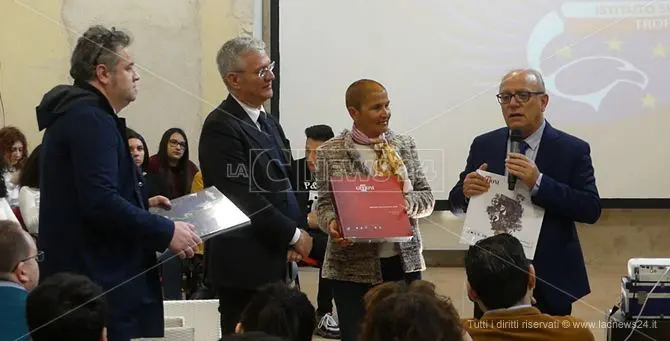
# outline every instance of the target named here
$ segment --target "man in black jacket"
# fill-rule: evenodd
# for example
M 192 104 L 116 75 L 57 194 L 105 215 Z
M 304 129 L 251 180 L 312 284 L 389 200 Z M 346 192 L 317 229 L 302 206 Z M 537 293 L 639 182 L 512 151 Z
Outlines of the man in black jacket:
M 103 288 L 110 306 L 107 315 L 109 341 L 127 341 L 133 338 L 148 337 L 162 337 L 164 333 L 162 294 L 156 266 L 156 253 L 169 248 L 172 252 L 192 257 L 196 245 L 202 241 L 193 233 L 191 224 L 173 221 L 148 213 L 147 206 L 169 205 L 169 200 L 159 197 L 148 200 L 141 180 L 141 173 L 131 156 L 127 140 L 125 120 L 116 115 L 136 98 L 138 77 L 128 48 L 131 39 L 126 33 L 96 25 L 88 29 L 78 41 L 72 55 L 70 73 L 74 80 L 74 85 L 59 85 L 45 94 L 36 111 L 39 130 L 45 129 L 41 151 L 40 212 L 38 248 L 44 252 L 45 260 L 40 264 L 41 280 L 60 272 L 72 272 L 84 275 Z
M 319 336 L 330 339 L 340 339 L 338 324 L 332 313 L 333 306 L 332 302 L 333 298 L 331 283 L 329 279 L 321 278 L 321 269 L 328 241 L 328 235 L 319 228 L 316 216 L 317 189 L 314 175 L 317 148 L 326 141 L 335 136 L 331 127 L 327 125 L 315 125 L 305 129 L 306 140 L 305 145 L 305 158 L 294 161 L 292 178 L 295 182 L 296 196 L 301 208 L 303 216 L 302 222 L 303 226 L 313 238 L 313 250 L 314 262 L 305 259 L 305 264 L 319 267 L 319 281 L 317 297 L 317 314 L 318 324 L 315 333 Z
M 250 227 L 211 238 L 205 247 L 208 267 L 208 277 L 218 293 L 221 318 L 221 328 L 224 335 L 233 333 L 243 310 L 259 288 L 269 283 L 285 280 L 287 275 L 287 262 L 297 256 L 308 257 L 312 249 L 312 237 L 300 227 L 301 213 L 290 180 L 292 158 L 289 144 L 277 119 L 265 111 L 263 104 L 272 97 L 273 63 L 267 55 L 262 41 L 244 37 L 232 39 L 223 45 L 217 55 L 218 69 L 229 92 L 228 97 L 208 115 L 203 125 L 200 140 L 199 155 L 204 187 L 215 186 L 252 219 Z

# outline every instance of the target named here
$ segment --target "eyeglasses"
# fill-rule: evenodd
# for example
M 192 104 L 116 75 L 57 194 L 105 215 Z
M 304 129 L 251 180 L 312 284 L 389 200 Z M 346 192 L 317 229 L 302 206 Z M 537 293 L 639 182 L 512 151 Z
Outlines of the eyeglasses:
M 25 262 L 26 262 L 29 260 L 34 258 L 38 262 L 42 262 L 44 259 L 44 251 L 38 251 L 35 255 L 19 260 L 15 266 L 13 267 L 12 272 L 14 272 L 20 263 Z
M 267 73 L 268 72 L 272 72 L 274 68 L 275 64 L 275 63 L 273 60 L 268 66 L 263 68 L 260 70 L 259 70 L 258 74 L 257 74 L 259 78 L 264 79 Z
M 109 46 L 113 38 L 117 31 L 116 31 L 115 27 L 113 27 L 108 31 L 101 37 L 101 41 L 98 45 L 99 47 L 94 59 L 92 61 L 93 64 L 96 65 L 98 64 L 98 60 L 100 57 L 104 49 Z
M 257 72 L 259 73 L 256 74 L 259 78 L 264 79 L 267 74 L 267 72 L 272 72 L 274 68 L 275 64 L 275 63 L 273 60 L 268 66 L 264 67 Z M 243 73 L 246 71 L 232 71 L 234 72 L 239 73 Z
M 500 93 L 496 95 L 497 99 L 500 104 L 508 104 L 514 96 L 518 101 L 524 103 L 529 101 L 532 96 L 545 94 L 545 92 L 519 91 L 515 93 Z
M 186 142 L 182 141 L 174 140 L 175 139 L 170 139 L 168 142 L 174 147 L 179 146 L 183 148 L 186 148 Z

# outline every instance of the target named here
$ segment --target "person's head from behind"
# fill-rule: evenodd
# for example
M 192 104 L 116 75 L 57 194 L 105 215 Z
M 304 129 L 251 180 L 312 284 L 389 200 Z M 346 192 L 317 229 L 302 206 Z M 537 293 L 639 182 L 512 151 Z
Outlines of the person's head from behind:
M 132 40 L 128 34 L 114 28 L 108 29 L 98 24 L 89 28 L 78 40 L 71 57 L 70 75 L 76 83 L 89 82 L 105 95 L 114 109 L 118 112 L 136 99 L 138 94 L 137 83 L 140 77 L 135 69 L 133 55 L 129 50 Z
M 39 188 L 39 162 L 41 147 L 41 143 L 31 152 L 19 176 L 19 186 L 26 186 L 32 188 Z
M 39 280 L 39 266 L 37 263 L 42 260 L 43 253 L 38 252 L 34 239 L 15 222 L 7 220 L 0 220 L 0 280 L 10 281 L 19 284 L 29 291 L 36 287 Z
M 501 81 L 497 98 L 500 103 L 505 122 L 510 129 L 518 129 L 522 131 L 522 136 L 526 137 L 530 135 L 540 127 L 544 119 L 544 112 L 547 106 L 549 99 L 545 89 L 545 85 L 542 76 L 538 71 L 531 69 L 520 69 L 508 72 Z
M 273 96 L 272 82 L 276 78 L 273 72 L 274 64 L 267 55 L 264 42 L 250 37 L 238 37 L 225 42 L 218 52 L 216 59 L 219 72 L 229 92 L 239 100 L 253 107 L 259 107 Z
M 257 332 L 248 332 L 237 334 L 233 334 L 224 336 L 218 341 L 291 341 L 284 338 L 267 334 L 268 333 L 261 332 L 255 331 Z
M 306 140 L 305 144 L 305 148 L 306 162 L 308 167 L 311 172 L 315 172 L 316 150 L 318 147 L 326 141 L 334 137 L 333 131 L 331 127 L 327 125 L 315 125 L 309 127 L 305 129 Z
M 6 166 L 17 170 L 22 169 L 24 163 L 25 163 L 28 156 L 27 143 L 27 139 L 21 130 L 12 126 L 8 126 L 0 129 L 0 145 L 3 151 L 3 161 Z
M 143 172 L 147 172 L 148 165 L 149 153 L 147 145 L 143 137 L 133 129 L 127 128 L 126 133 L 128 141 L 131 156 L 132 156 L 136 164 Z
M 362 328 L 360 340 L 371 341 L 462 341 L 465 334 L 461 324 L 459 315 L 449 299 L 436 293 L 434 284 L 424 281 L 416 281 L 409 285 L 403 281 L 386 283 L 373 288 L 365 295 L 364 300 L 366 314 Z
M 26 305 L 26 317 L 32 340 L 37 341 L 57 340 L 80 341 L 103 341 L 107 339 L 105 322 L 107 311 L 107 303 L 103 295 L 102 289 L 85 276 L 67 273 L 58 273 L 45 280 L 29 294 Z
M 468 294 L 471 300 L 477 303 L 483 311 L 506 308 L 521 304 L 531 304 L 533 290 L 535 286 L 535 274 L 534 267 L 526 257 L 520 241 L 510 234 L 502 233 L 481 240 L 469 247 L 464 260 L 468 284 Z
M 260 331 L 292 341 L 311 341 L 316 324 L 315 309 L 305 294 L 294 288 L 289 287 L 283 283 L 275 283 L 263 287 L 252 299 L 246 307 L 236 328 L 236 332 L 241 333 L 253 331 Z
M 356 128 L 369 137 L 373 138 L 377 138 L 388 130 L 389 121 L 391 116 L 390 102 L 386 88 L 380 83 L 376 81 L 368 79 L 361 79 L 351 84 L 348 88 L 345 95 L 345 104 Z

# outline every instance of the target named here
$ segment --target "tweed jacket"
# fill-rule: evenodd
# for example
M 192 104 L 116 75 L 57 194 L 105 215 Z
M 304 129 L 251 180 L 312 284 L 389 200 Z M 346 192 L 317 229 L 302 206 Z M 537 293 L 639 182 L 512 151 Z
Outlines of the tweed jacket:
M 435 203 L 434 197 L 421 167 L 414 141 L 411 137 L 392 133 L 388 135 L 389 143 L 396 149 L 406 166 L 413 190 L 406 194 L 406 199 L 410 207 L 417 207 L 416 214 L 409 216 L 414 236 L 409 242 L 398 243 L 403 266 L 405 272 L 423 271 L 426 267 L 422 253 L 423 247 L 417 219 L 431 214 Z M 316 172 L 315 176 L 318 189 L 317 215 L 320 228 L 327 232 L 329 224 L 336 216 L 334 205 L 328 182 L 329 176 L 349 176 L 372 175 L 371 171 L 361 160 L 361 154 L 356 150 L 350 131 L 346 130 L 323 144 L 317 149 Z M 331 279 L 376 285 L 382 282 L 381 265 L 379 257 L 379 244 L 373 243 L 355 244 L 348 246 L 342 246 L 329 239 L 322 267 L 322 277 Z

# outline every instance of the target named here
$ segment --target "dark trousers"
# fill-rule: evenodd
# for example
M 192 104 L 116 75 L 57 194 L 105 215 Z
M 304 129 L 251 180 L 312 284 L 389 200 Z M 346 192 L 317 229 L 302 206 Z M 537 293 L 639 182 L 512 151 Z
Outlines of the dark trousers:
M 364 306 L 363 297 L 372 286 L 371 284 L 358 283 L 346 281 L 332 280 L 333 294 L 338 313 L 341 341 L 357 341 L 360 330 L 360 326 L 366 313 Z M 405 273 L 403 270 L 400 256 L 381 259 L 382 278 L 384 282 L 397 281 L 405 281 L 409 283 L 415 280 L 421 279 L 421 272 Z
M 543 313 L 554 316 L 567 316 L 571 315 L 572 305 L 566 302 L 566 305 L 558 306 L 549 306 L 545 300 L 536 297 L 536 303 L 534 306 L 537 308 Z M 473 315 L 475 319 L 479 319 L 483 316 L 483 312 L 475 302 L 474 307 L 474 313 Z
M 182 270 L 182 261 L 179 257 L 174 255 L 171 251 L 167 251 L 158 258 L 158 261 L 163 264 L 160 265 L 161 272 L 164 300 L 182 300 L 181 290 Z
M 227 335 L 234 334 L 236 325 L 240 321 L 242 313 L 256 292 L 256 290 L 225 287 L 219 287 L 217 290 L 219 301 L 220 325 L 222 335 Z
M 317 314 L 319 317 L 328 313 L 332 313 L 333 303 L 332 304 L 333 297 L 331 280 L 322 277 L 322 271 L 321 266 L 324 260 L 328 241 L 328 235 L 323 231 L 315 229 L 311 229 L 307 232 L 313 237 L 313 248 L 312 255 L 315 260 L 319 262 L 319 277 L 317 297 Z
M 332 280 L 326 278 L 322 278 L 322 271 L 323 270 L 319 269 L 319 277 L 317 297 L 317 315 L 320 316 L 324 315 L 328 313 L 332 313 L 333 305 L 333 289 Z

